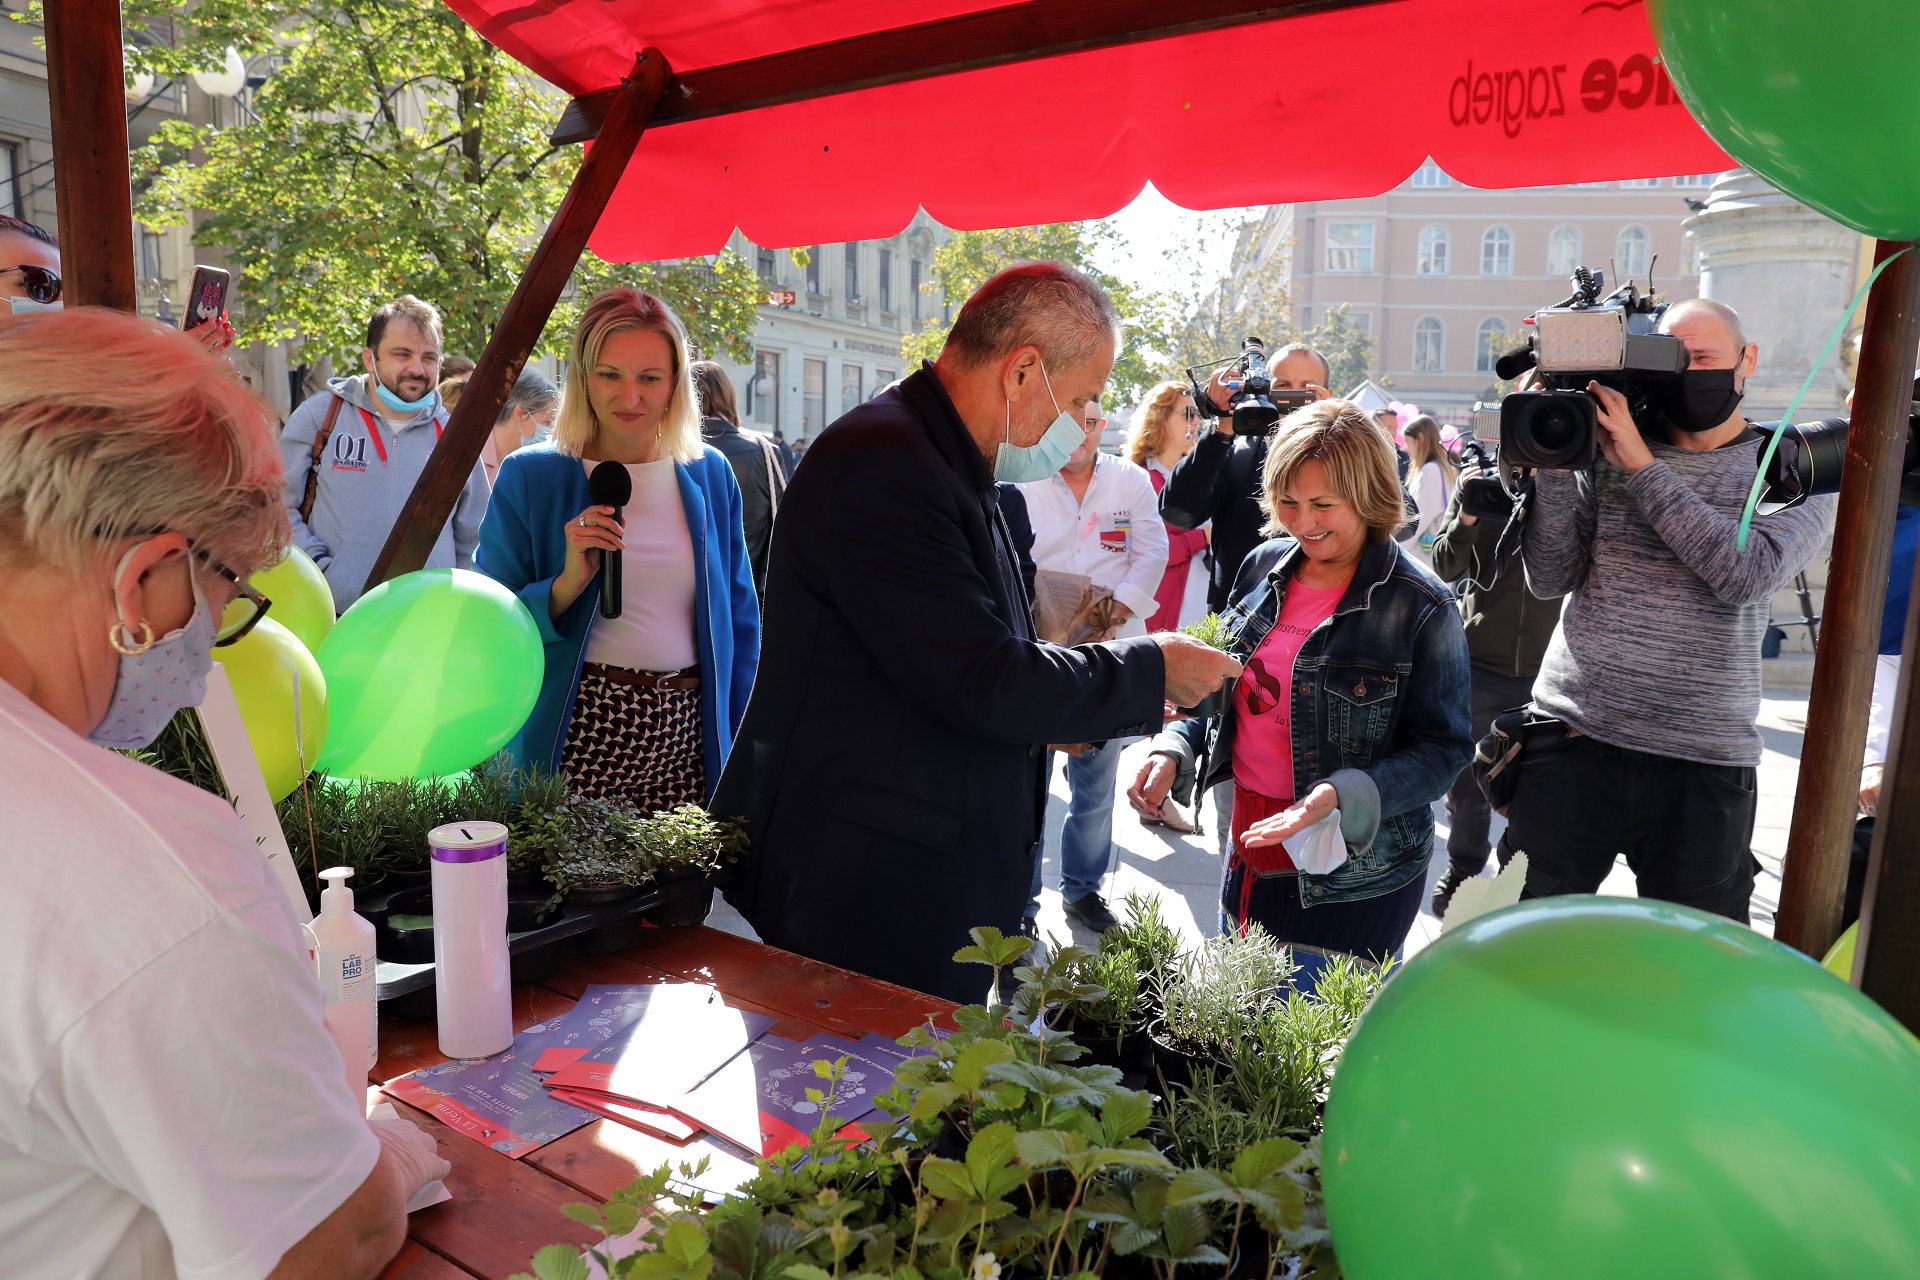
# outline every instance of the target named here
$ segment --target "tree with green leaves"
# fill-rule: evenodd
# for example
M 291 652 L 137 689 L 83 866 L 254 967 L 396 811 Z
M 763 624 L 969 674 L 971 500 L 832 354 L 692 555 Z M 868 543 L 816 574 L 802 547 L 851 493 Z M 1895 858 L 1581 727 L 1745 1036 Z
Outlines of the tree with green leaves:
M 1153 352 L 1162 343 L 1158 327 L 1162 308 L 1156 297 L 1094 266 L 1094 257 L 1120 241 L 1119 233 L 1105 222 L 1076 222 L 957 233 L 935 251 L 932 274 L 956 310 L 985 281 L 1006 267 L 1028 261 L 1057 260 L 1086 270 L 1111 296 L 1122 318 L 1125 338 L 1108 383 L 1110 405 L 1134 402 L 1167 374 Z M 905 338 L 902 355 L 910 362 L 937 357 L 951 324 L 936 318 Z
M 363 344 L 366 317 L 378 304 L 408 291 L 438 306 L 445 317 L 447 349 L 478 356 L 578 166 L 581 150 L 547 142 L 565 98 L 486 41 L 438 0 L 201 0 L 186 11 L 174 0 L 124 0 L 131 67 L 176 79 L 219 63 L 236 48 L 252 73 L 265 76 L 227 128 L 168 120 L 134 156 L 138 217 L 153 227 L 193 220 L 195 243 L 224 247 L 239 273 L 233 317 L 245 341 L 301 338 L 311 354 L 354 352 Z M 603 288 L 627 284 L 661 295 L 683 316 L 698 350 L 746 358 L 763 286 L 737 254 L 666 263 L 610 264 L 587 252 L 536 350 L 562 354 L 584 301 Z

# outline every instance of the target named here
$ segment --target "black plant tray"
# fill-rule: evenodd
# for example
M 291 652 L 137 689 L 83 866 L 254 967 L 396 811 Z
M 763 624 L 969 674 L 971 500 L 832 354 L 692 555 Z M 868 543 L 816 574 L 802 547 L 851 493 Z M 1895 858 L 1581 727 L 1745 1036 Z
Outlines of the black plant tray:
M 554 943 L 574 943 L 592 931 L 629 922 L 638 925 L 637 916 L 696 894 L 706 893 L 730 876 L 724 871 L 713 875 L 687 879 L 659 881 L 648 885 L 637 896 L 596 908 L 572 909 L 549 925 L 509 935 L 509 953 L 514 959 L 553 948 L 548 954 L 571 949 L 571 945 L 555 948 Z M 431 963 L 407 964 L 376 960 L 376 999 L 382 1003 L 433 988 L 436 967 Z

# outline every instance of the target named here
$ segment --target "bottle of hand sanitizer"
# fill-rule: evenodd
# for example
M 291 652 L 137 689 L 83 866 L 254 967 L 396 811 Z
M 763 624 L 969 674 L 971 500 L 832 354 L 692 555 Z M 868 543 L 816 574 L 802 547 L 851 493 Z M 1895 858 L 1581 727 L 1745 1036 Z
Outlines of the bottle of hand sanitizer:
M 321 910 L 310 926 L 317 945 L 316 961 L 326 1003 L 325 1022 L 341 1053 L 349 1087 L 356 1101 L 364 1101 L 369 1072 L 378 1056 L 374 925 L 353 911 L 354 893 L 344 882 L 354 873 L 350 867 L 336 867 L 319 873 L 328 884 L 321 894 Z

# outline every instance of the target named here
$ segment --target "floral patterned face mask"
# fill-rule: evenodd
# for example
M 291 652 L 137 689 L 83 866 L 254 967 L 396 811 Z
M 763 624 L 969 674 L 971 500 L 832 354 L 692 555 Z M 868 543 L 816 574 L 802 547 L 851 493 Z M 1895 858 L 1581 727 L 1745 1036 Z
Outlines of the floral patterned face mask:
M 93 744 L 119 750 L 139 749 L 153 743 L 180 708 L 199 705 L 204 700 L 217 627 L 196 575 L 189 572 L 196 609 L 186 625 L 156 640 L 134 642 L 124 618 L 114 624 L 115 647 L 121 654 L 113 694 L 105 715 L 86 737 Z M 114 578 L 115 593 L 133 555 L 132 549 L 121 560 Z M 152 630 L 143 622 L 139 630 L 150 638 Z

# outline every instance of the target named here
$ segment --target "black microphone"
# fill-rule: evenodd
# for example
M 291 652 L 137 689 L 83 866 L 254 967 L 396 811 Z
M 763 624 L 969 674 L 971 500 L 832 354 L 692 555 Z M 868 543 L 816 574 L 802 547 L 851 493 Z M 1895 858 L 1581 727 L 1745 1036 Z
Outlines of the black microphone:
M 622 518 L 622 510 L 633 494 L 631 477 L 624 463 L 603 460 L 590 472 L 589 483 L 590 498 L 594 505 L 612 506 L 616 522 Z M 622 568 L 622 551 L 602 549 L 600 574 L 601 591 L 599 608 L 602 617 L 617 618 L 621 612 Z
M 1501 380 L 1510 380 L 1516 378 L 1537 365 L 1537 355 L 1531 342 L 1502 354 L 1495 360 L 1494 371 Z

